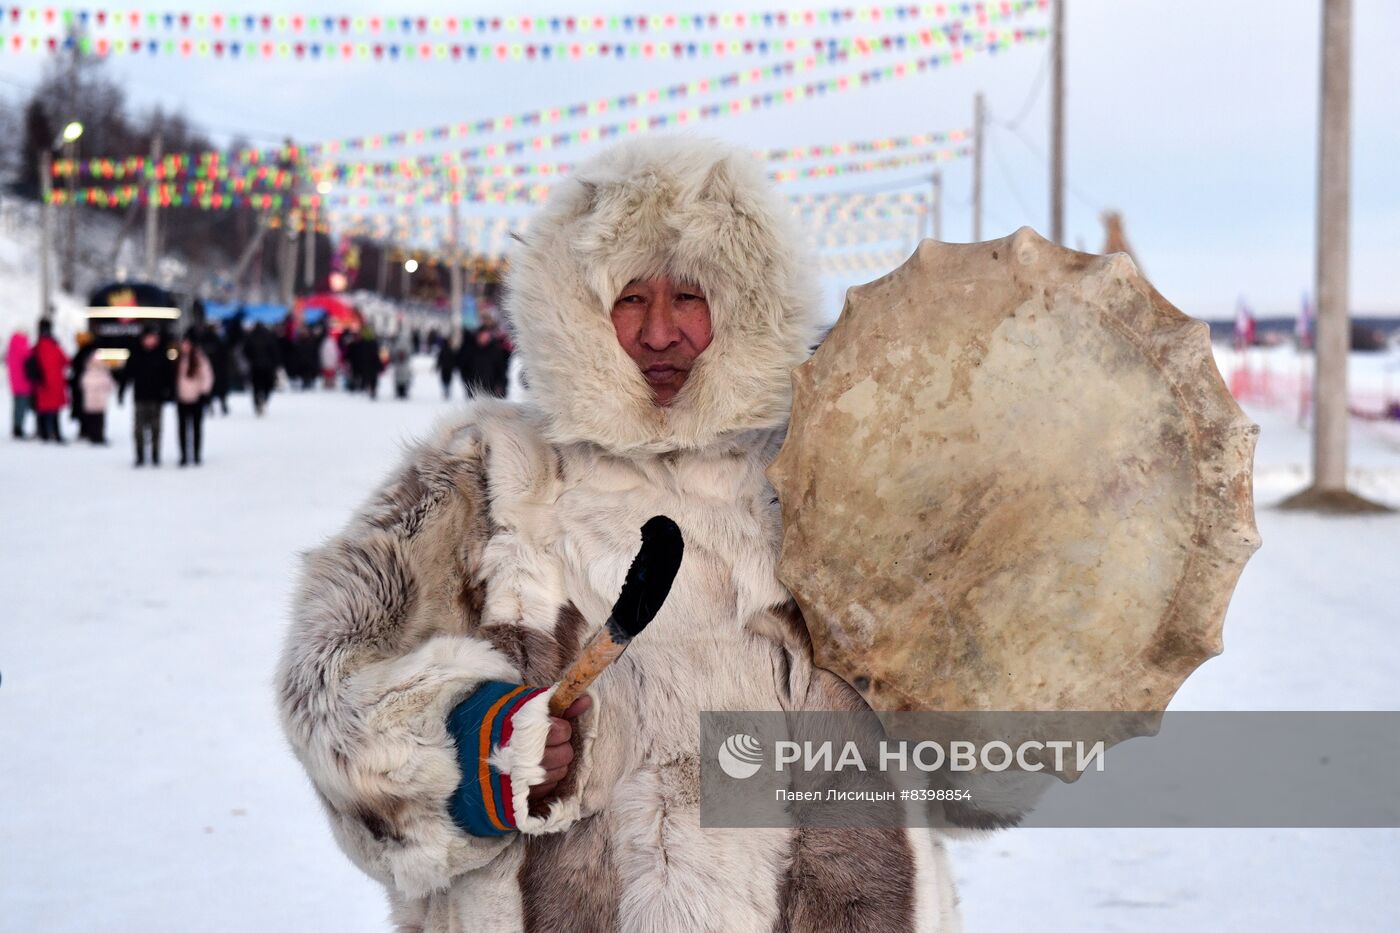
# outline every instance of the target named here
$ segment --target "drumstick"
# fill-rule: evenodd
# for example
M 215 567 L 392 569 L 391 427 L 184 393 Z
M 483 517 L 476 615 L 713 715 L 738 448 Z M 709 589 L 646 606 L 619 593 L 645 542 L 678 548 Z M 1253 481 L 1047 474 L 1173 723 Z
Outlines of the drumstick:
M 655 516 L 646 522 L 641 529 L 642 545 L 629 569 L 619 596 L 606 623 L 589 641 L 561 678 L 559 686 L 549 701 L 549 714 L 559 716 L 580 696 L 602 671 L 625 651 L 631 640 L 649 624 L 667 598 L 683 556 L 683 540 L 678 526 L 667 516 Z

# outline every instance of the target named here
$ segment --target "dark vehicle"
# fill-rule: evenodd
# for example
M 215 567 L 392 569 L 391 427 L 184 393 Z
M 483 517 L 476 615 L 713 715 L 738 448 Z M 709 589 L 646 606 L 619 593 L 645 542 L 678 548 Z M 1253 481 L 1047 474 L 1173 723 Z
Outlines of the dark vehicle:
M 90 293 L 87 328 L 94 336 L 95 355 L 112 366 L 122 366 L 139 341 L 139 335 L 146 326 L 155 326 L 160 333 L 162 345 L 173 342 L 181 315 L 181 310 L 176 295 L 151 283 L 111 283 Z

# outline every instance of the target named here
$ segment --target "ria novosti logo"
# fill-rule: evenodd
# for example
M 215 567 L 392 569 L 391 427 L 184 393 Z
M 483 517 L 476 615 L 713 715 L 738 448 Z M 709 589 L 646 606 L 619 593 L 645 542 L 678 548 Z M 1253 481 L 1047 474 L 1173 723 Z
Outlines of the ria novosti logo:
M 1001 740 L 984 741 L 956 740 L 945 743 L 934 741 L 911 742 L 882 740 L 865 749 L 857 742 L 775 740 L 773 768 L 776 772 L 837 773 L 846 771 L 999 772 L 1010 770 L 1036 773 L 1049 768 L 1061 774 L 1070 766 L 1072 750 L 1074 773 L 1104 769 L 1105 741 L 1064 740 L 1050 741 L 1028 740 L 1013 745 Z M 734 733 L 723 741 L 716 756 L 723 772 L 733 779 L 746 779 L 757 773 L 764 765 L 764 743 L 749 733 Z
M 718 761 L 725 774 L 734 779 L 746 779 L 758 772 L 763 762 L 762 745 L 756 738 L 747 734 L 735 734 L 729 736 L 721 746 L 717 755 Z

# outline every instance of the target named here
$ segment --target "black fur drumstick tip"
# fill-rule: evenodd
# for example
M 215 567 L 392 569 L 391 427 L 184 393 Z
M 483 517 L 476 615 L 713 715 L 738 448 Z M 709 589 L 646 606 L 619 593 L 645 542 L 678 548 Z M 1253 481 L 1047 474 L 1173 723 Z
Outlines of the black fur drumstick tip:
M 629 570 L 609 621 L 616 624 L 617 633 L 624 641 L 633 638 L 650 623 L 666 599 L 682 560 L 684 548 L 682 535 L 675 522 L 666 516 L 655 516 L 646 522 L 641 529 L 642 544 Z

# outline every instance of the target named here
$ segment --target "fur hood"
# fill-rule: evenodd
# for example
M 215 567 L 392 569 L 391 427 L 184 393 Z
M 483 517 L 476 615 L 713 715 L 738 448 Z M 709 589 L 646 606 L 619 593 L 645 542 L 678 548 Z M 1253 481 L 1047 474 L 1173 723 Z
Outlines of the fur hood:
M 815 267 L 807 261 L 794 220 L 750 153 L 712 140 L 671 136 L 623 142 L 582 166 L 556 186 L 511 259 L 504 304 L 534 401 L 544 411 L 549 439 L 557 443 L 591 442 L 612 453 L 633 455 L 701 448 L 737 431 L 782 425 L 790 412 L 791 369 L 807 357 L 815 331 L 817 296 Z M 642 374 L 617 342 L 609 315 L 615 298 L 630 281 L 662 274 L 694 282 L 704 289 L 711 311 L 713 342 L 699 357 L 684 387 L 669 407 L 657 408 Z

